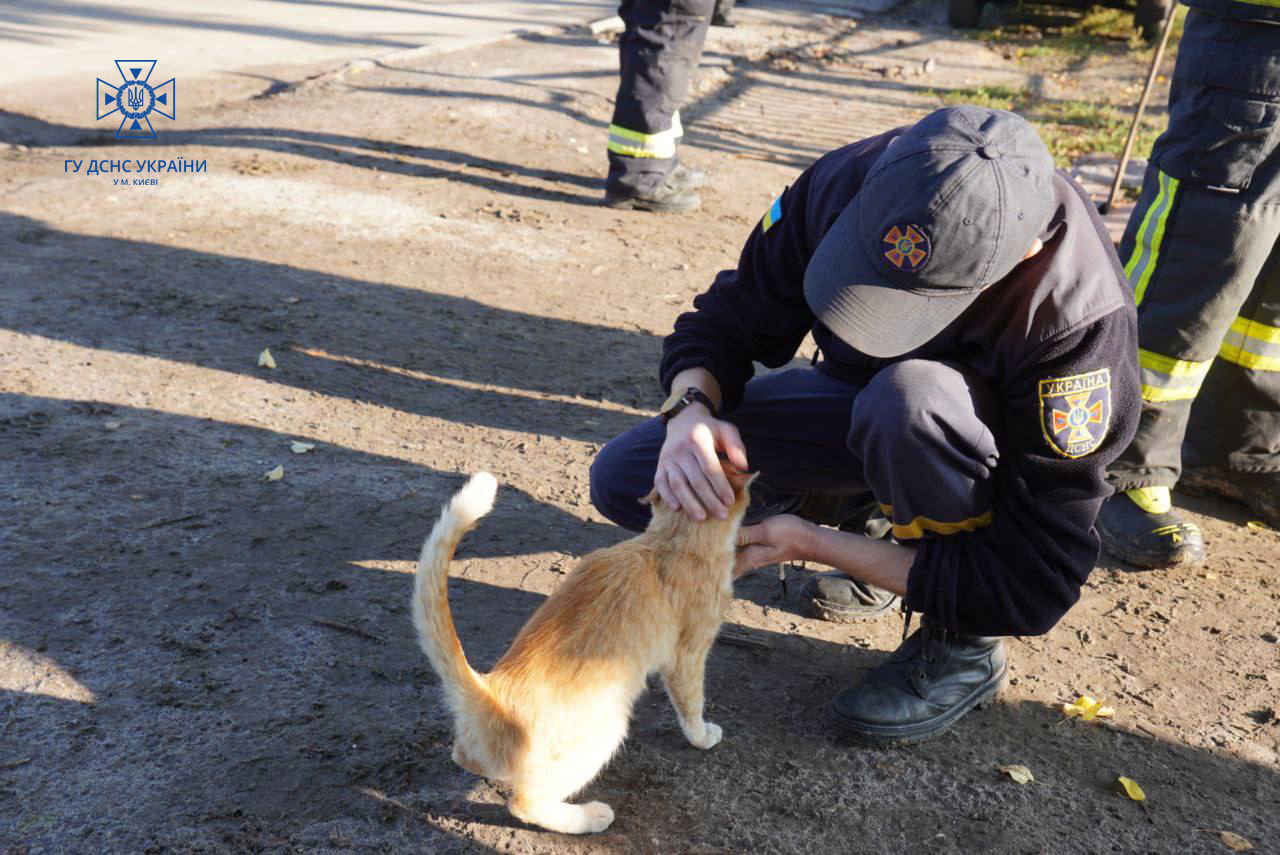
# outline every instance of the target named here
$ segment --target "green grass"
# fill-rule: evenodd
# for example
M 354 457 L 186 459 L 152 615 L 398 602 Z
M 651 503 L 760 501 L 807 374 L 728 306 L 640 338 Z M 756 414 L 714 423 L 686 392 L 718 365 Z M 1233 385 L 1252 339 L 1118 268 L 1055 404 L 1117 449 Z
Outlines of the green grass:
M 1010 48 L 1016 58 L 1043 61 L 1060 66 L 1067 66 L 1084 60 L 1095 53 L 1130 54 L 1145 62 L 1149 60 L 1153 47 L 1143 40 L 1134 25 L 1132 10 L 1093 6 L 1082 10 L 1060 7 L 1022 3 L 1012 6 L 999 8 L 1000 23 L 994 28 L 976 31 L 972 36 L 981 41 Z M 1180 6 L 1176 13 L 1169 55 L 1171 60 L 1176 47 L 1186 9 Z
M 1132 107 L 1065 99 L 1045 99 L 1028 90 L 1004 86 L 985 86 L 932 91 L 946 105 L 970 104 L 1014 111 L 1028 119 L 1037 129 L 1058 164 L 1065 167 L 1081 156 L 1097 152 L 1119 155 L 1132 118 Z M 1163 128 L 1161 122 L 1146 115 L 1134 146 L 1134 156 L 1144 157 Z
M 1143 41 L 1134 24 L 1131 10 L 1095 6 L 1082 9 L 1026 3 L 996 8 L 997 27 L 976 31 L 972 36 L 1017 62 L 1024 71 L 1052 76 L 1069 76 L 1095 56 L 1110 64 L 1107 68 L 1122 69 L 1137 82 L 1144 78 L 1154 47 Z M 1066 166 L 1083 155 L 1101 152 L 1118 156 L 1128 132 L 1136 99 L 1133 92 L 1117 86 L 1112 94 L 1099 94 L 1089 101 L 1045 97 L 1032 90 L 999 85 L 934 91 L 945 105 L 972 104 L 1014 110 L 1033 122 L 1059 165 Z M 1135 156 L 1144 157 L 1163 128 L 1163 118 L 1153 118 L 1149 110 L 1141 125 L 1133 150 Z M 1170 45 L 1162 65 L 1165 74 L 1172 66 L 1186 8 L 1177 8 Z

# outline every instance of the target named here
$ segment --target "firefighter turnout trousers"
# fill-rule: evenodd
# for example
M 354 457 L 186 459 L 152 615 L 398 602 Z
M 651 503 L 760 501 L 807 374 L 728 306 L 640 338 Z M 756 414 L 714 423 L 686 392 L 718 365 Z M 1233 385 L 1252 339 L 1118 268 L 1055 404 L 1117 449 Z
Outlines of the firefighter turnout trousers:
M 1194 8 L 1188 12 L 1171 87 L 1169 127 L 1154 144 L 1138 203 L 1127 225 L 1119 252 L 1137 304 L 1143 409 L 1135 440 L 1110 469 L 1109 477 L 1118 489 L 1174 485 L 1183 469 L 1215 465 L 1236 471 L 1267 472 L 1280 470 L 1280 99 L 1280 25 L 1228 19 Z
M 614 192 L 649 192 L 661 185 L 675 166 L 676 146 L 683 133 L 677 108 L 687 93 L 692 75 L 698 64 L 714 5 L 714 0 L 623 0 L 619 13 L 626 25 L 620 41 L 620 80 L 608 141 L 609 163 L 608 188 Z

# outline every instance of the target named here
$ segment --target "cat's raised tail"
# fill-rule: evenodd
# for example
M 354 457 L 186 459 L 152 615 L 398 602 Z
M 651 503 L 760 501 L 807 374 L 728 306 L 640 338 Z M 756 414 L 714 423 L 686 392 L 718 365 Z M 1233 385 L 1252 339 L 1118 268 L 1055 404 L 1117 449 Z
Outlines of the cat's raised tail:
M 497 487 L 495 476 L 481 471 L 471 477 L 446 505 L 425 542 L 417 565 L 412 606 L 420 647 L 441 679 L 450 702 L 456 713 L 462 701 L 488 692 L 483 679 L 469 666 L 455 629 L 448 603 L 448 569 L 460 539 L 482 517 L 492 509 Z

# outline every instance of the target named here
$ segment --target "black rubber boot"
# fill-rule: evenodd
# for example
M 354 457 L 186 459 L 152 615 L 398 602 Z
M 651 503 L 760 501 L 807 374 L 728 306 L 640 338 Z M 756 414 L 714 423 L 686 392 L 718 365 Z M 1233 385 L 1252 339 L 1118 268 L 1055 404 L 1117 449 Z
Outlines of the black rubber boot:
M 1274 528 L 1280 528 L 1280 473 L 1274 472 L 1258 473 L 1227 470 L 1221 467 L 1212 466 L 1200 468 L 1184 470 L 1178 483 L 1178 488 L 1188 493 L 1225 498 L 1243 503 L 1255 514 Z
M 1198 526 L 1185 520 L 1175 508 L 1163 513 L 1151 513 L 1138 506 L 1131 498 L 1121 491 L 1103 502 L 1096 524 L 1104 549 L 1113 556 L 1138 567 L 1154 569 L 1181 566 L 1197 566 L 1205 561 L 1205 546 Z
M 666 180 L 674 187 L 685 190 L 695 190 L 705 185 L 709 179 L 705 170 L 677 161 L 676 165 Z
M 606 191 L 605 205 L 615 208 L 632 209 L 663 213 L 672 213 L 693 211 L 700 207 L 700 196 L 693 190 L 673 184 L 670 174 L 667 179 L 655 189 L 647 191 L 622 191 L 611 188 Z
M 926 622 L 885 662 L 869 671 L 860 682 L 834 696 L 827 710 L 836 726 L 859 741 L 875 745 L 919 742 L 943 733 L 971 709 L 992 703 L 1007 682 L 1008 664 L 1002 639 L 957 635 Z

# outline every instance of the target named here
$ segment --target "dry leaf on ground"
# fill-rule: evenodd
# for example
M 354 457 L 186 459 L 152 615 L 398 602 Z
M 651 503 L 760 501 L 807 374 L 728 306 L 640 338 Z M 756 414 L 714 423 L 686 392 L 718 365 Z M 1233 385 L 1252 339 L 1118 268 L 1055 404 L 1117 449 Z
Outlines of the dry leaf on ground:
M 1074 703 L 1063 704 L 1062 712 L 1069 717 L 1078 717 L 1088 721 L 1098 717 L 1112 717 L 1115 709 L 1103 705 L 1102 702 L 1085 695 L 1080 695 Z
M 1247 528 L 1254 530 L 1270 530 L 1271 526 L 1264 522 L 1259 520 L 1251 520 L 1246 523 Z
M 1253 851 L 1255 848 L 1252 842 L 1240 835 L 1230 831 L 1223 830 L 1216 832 L 1223 844 L 1232 850 L 1238 852 L 1242 852 Z
M 258 360 L 258 366 L 273 369 L 277 367 L 269 348 L 264 348 L 259 355 Z
M 293 453 L 300 454 L 308 452 L 315 448 L 315 444 L 298 441 L 292 441 L 290 447 L 290 448 Z
M 1026 765 L 1015 764 L 1003 765 L 999 767 L 999 771 L 1012 779 L 1019 784 L 1025 784 L 1034 782 L 1034 776 Z
M 271 481 L 278 481 L 283 479 L 284 475 L 284 466 L 279 465 L 265 474 L 265 479 Z
M 1140 785 L 1136 781 L 1124 776 L 1119 776 L 1118 781 L 1126 795 L 1132 800 L 1141 802 L 1146 800 L 1145 793 Z

